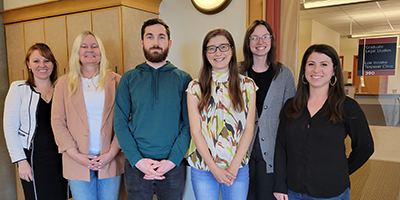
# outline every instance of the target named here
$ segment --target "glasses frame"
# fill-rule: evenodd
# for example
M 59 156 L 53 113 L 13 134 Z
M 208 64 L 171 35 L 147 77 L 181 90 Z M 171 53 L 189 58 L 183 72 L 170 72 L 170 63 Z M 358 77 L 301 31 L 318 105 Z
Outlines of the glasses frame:
M 220 46 L 210 45 L 212 46 L 207 46 L 205 52 L 208 54 L 215 54 L 218 48 L 220 51 L 221 52 L 225 52 L 229 51 L 232 47 L 229 43 L 225 43 L 223 44 L 218 45 Z M 226 51 L 224 51 L 219 47 L 227 45 L 228 47 Z M 215 51 L 213 52 L 209 52 L 209 48 L 211 47 L 215 47 Z
M 262 37 L 254 36 L 250 36 L 249 39 L 250 41 L 259 42 L 260 40 L 261 38 L 262 40 L 262 41 L 266 42 L 269 40 L 267 39 L 272 39 L 273 35 L 263 35 Z M 256 38 L 255 40 L 252 38 Z

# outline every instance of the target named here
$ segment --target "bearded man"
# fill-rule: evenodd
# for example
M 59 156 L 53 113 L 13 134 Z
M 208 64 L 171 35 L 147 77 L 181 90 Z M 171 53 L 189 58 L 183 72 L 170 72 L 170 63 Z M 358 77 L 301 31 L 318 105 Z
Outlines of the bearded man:
M 169 27 L 163 20 L 156 18 L 145 21 L 141 30 L 141 41 L 146 61 L 123 75 L 121 79 L 116 92 L 114 118 L 114 129 L 121 147 L 126 156 L 125 171 L 125 187 L 129 199 L 135 199 L 152 200 L 155 192 L 158 199 L 169 199 L 173 200 L 182 199 L 186 172 L 186 168 L 183 159 L 188 149 L 190 140 L 190 134 L 185 90 L 192 79 L 189 74 L 179 69 L 166 60 L 171 43 Z

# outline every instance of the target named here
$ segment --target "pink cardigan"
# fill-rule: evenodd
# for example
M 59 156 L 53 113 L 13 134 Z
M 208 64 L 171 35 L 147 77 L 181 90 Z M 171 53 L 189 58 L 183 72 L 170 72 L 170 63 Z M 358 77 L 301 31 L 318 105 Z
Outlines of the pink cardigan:
M 66 150 L 70 148 L 77 148 L 80 153 L 88 154 L 89 148 L 89 137 L 90 135 L 86 112 L 84 97 L 80 81 L 75 93 L 70 96 L 68 92 L 67 74 L 59 79 L 56 85 L 53 98 L 51 118 L 51 122 L 56 142 L 59 148 L 59 152 L 63 154 L 63 174 L 66 179 L 73 180 L 77 180 L 90 181 L 90 172 L 88 168 L 78 163 L 67 154 Z M 120 148 L 118 141 L 113 129 L 114 104 L 116 88 L 121 77 L 120 75 L 113 72 L 108 72 L 106 76 L 105 85 L 105 101 L 101 129 L 101 135 L 102 143 L 101 154 L 108 152 L 111 146 Z M 109 164 L 105 165 L 99 173 L 99 179 L 114 177 L 123 173 L 124 161 L 124 155 L 121 150 Z

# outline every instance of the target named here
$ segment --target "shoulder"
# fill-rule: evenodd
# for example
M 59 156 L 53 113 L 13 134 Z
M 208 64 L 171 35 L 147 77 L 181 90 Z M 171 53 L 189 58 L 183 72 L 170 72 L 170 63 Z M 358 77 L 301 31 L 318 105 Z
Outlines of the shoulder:
M 55 84 L 57 86 L 62 85 L 66 85 L 68 81 L 68 74 L 69 73 L 65 74 L 58 79 L 57 80 Z
M 347 96 L 346 95 L 344 103 L 344 107 L 345 111 L 348 110 L 352 110 L 352 108 L 356 107 L 360 107 L 357 101 L 354 100 L 354 99 Z
M 25 83 L 27 82 L 24 80 L 17 80 L 19 81 L 15 81 L 11 83 L 10 88 L 17 88 L 22 86 L 26 86 L 29 87 L 29 85 Z
M 240 73 L 239 76 L 242 89 L 244 89 L 250 92 L 251 93 L 258 90 L 258 88 L 255 83 L 253 79 L 249 77 L 241 75 Z
M 286 76 L 293 76 L 293 73 L 291 68 L 287 66 L 282 64 L 280 68 L 280 74 L 282 74 Z
M 17 80 L 19 81 L 15 81 L 11 83 L 9 90 L 9 94 L 16 94 L 17 92 L 20 93 L 25 93 L 23 92 L 29 90 L 30 92 L 31 88 L 30 85 L 26 84 L 25 81 L 26 80 Z
M 192 80 L 191 80 L 188 87 L 200 87 L 200 83 L 199 83 L 198 79 L 194 79 Z
M 239 78 L 241 82 L 241 83 L 246 84 L 250 84 L 254 85 L 253 84 L 255 85 L 255 83 L 253 79 L 247 76 L 246 76 L 239 74 Z
M 132 80 L 130 79 L 135 78 L 140 70 L 136 68 L 134 69 L 129 70 L 122 75 L 121 80 L 121 81 L 128 80 Z
M 356 105 L 359 106 L 358 102 L 352 98 L 351 98 L 347 96 L 345 98 L 344 104 L 346 108 L 346 106 L 349 107 Z
M 107 79 L 112 80 L 114 80 L 119 81 L 121 77 L 121 75 L 116 73 L 112 71 L 108 71 L 106 77 L 107 75 Z
M 185 80 L 188 79 L 192 80 L 191 75 L 186 72 L 178 68 L 176 68 L 171 71 L 177 75 L 177 76 Z

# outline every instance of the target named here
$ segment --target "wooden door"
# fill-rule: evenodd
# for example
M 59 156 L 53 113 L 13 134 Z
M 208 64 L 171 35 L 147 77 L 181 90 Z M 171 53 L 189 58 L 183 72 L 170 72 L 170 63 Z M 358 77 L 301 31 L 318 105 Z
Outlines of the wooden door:
M 123 38 L 123 46 L 124 58 L 123 56 L 124 64 L 124 72 L 129 71 L 127 70 L 133 69 L 139 64 L 144 62 L 145 60 L 144 54 L 140 43 L 141 37 L 141 27 L 144 21 L 153 18 L 157 18 L 159 15 L 152 13 L 130 8 L 126 7 L 122 7 L 122 16 Z
M 91 31 L 92 30 L 91 21 L 91 13 L 89 12 L 84 12 L 86 13 L 82 13 L 70 15 L 67 16 L 67 26 L 68 46 L 68 55 L 70 55 L 72 46 L 75 39 L 80 33 L 87 30 Z
M 122 48 L 122 40 L 120 14 L 120 8 L 113 8 L 111 9 L 106 9 L 92 12 L 92 20 L 93 32 L 100 38 L 103 43 L 106 52 L 106 56 L 109 62 L 109 68 L 115 72 L 123 75 Z
M 360 93 L 359 89 L 361 89 L 361 93 L 372 94 L 386 94 L 387 92 L 388 78 L 387 76 L 364 76 L 364 81 L 365 87 L 360 87 L 360 76 L 357 75 L 358 56 L 354 56 L 353 67 L 353 84 L 356 88 L 356 93 Z
M 8 68 L 9 81 L 10 85 L 13 81 L 20 80 L 25 80 L 27 77 L 27 69 L 24 61 L 25 59 L 25 55 L 24 32 L 24 27 L 22 22 L 17 24 L 5 25 L 6 39 L 7 56 Z
M 49 46 L 53 53 L 58 63 L 58 73 L 59 77 L 60 77 L 66 73 L 68 69 L 68 56 L 67 43 L 66 22 L 66 18 L 67 17 L 63 16 L 62 17 L 58 17 L 46 19 L 44 22 L 45 30 L 45 40 L 47 45 Z
M 42 20 L 38 20 L 34 21 L 24 22 L 24 26 L 25 42 L 25 51 L 27 51 L 30 47 L 36 43 L 43 43 L 45 42 L 44 35 L 44 21 Z

